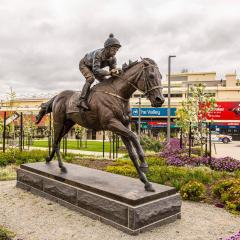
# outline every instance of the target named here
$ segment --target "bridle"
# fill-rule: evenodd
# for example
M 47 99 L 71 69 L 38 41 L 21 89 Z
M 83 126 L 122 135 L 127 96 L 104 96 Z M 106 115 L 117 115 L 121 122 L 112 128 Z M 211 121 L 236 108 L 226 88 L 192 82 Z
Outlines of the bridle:
M 150 67 L 156 68 L 158 67 L 154 65 L 147 62 L 148 65 L 143 67 L 141 71 L 136 74 L 136 75 L 131 78 L 134 79 L 134 83 L 133 84 L 130 80 L 128 83 L 129 84 L 137 90 L 139 91 L 148 97 L 149 93 L 155 89 L 163 89 L 163 87 L 159 85 L 157 86 L 151 87 L 153 88 L 148 89 L 148 83 L 147 79 L 148 79 L 146 75 L 147 75 L 145 69 L 149 68 Z M 115 93 L 104 91 L 94 91 L 97 92 L 104 92 L 106 94 L 113 96 L 122 100 L 126 102 L 130 101 L 129 100 L 122 97 Z M 144 75 L 144 79 L 143 77 L 144 83 L 144 87 L 145 91 L 142 90 L 137 87 L 137 83 L 141 77 L 143 73 Z M 117 76 L 117 77 L 122 79 L 122 77 L 121 76 Z M 142 62 L 146 61 L 143 58 Z M 117 92 L 116 89 L 115 92 Z
M 141 71 L 138 73 L 137 74 L 136 78 L 134 77 L 133 76 L 134 82 L 133 84 L 130 80 L 128 83 L 129 84 L 137 90 L 144 94 L 144 95 L 148 96 L 151 91 L 155 89 L 163 89 L 163 87 L 159 85 L 157 86 L 151 87 L 153 88 L 148 89 L 148 84 L 147 79 L 148 79 L 146 75 L 147 75 L 145 69 L 149 68 L 150 67 L 157 68 L 157 66 L 153 65 L 148 63 L 148 66 L 143 67 Z M 144 74 L 144 79 L 143 77 L 144 83 L 144 87 L 145 91 L 142 90 L 138 88 L 136 83 L 137 83 L 140 78 L 141 78 L 142 74 Z

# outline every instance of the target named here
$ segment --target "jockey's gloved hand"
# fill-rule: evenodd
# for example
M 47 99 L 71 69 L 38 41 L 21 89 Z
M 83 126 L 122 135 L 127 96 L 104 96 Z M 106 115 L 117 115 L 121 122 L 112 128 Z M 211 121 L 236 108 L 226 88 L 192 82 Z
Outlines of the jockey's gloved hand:
M 110 74 L 112 76 L 121 74 L 120 73 L 120 69 L 111 69 Z

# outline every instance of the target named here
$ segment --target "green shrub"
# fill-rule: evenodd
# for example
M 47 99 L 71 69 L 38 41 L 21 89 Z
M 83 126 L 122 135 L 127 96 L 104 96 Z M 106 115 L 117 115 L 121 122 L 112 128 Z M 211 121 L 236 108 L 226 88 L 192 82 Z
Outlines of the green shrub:
M 140 142 L 144 150 L 148 150 L 156 152 L 159 152 L 162 148 L 163 150 L 163 147 L 160 141 L 150 137 L 146 136 L 142 136 Z
M 0 240 L 10 240 L 16 236 L 16 234 L 8 229 L 2 226 L 0 226 Z
M 10 149 L 5 152 L 6 153 L 1 152 L 0 155 L 0 166 L 5 166 L 9 164 L 11 164 L 15 162 L 14 155 L 18 150 L 16 150 Z
M 234 174 L 235 174 L 236 177 L 240 178 L 240 170 L 236 170 Z
M 118 166 L 108 166 L 106 169 L 107 172 L 109 172 L 121 175 L 132 177 L 137 177 L 138 175 L 136 170 L 134 166 L 128 165 L 122 165 Z
M 214 171 L 207 167 L 185 167 L 167 166 L 164 159 L 160 157 L 146 157 L 146 161 L 149 165 L 149 170 L 147 174 L 149 181 L 161 184 L 169 185 L 174 187 L 178 190 L 185 184 L 190 181 L 194 180 L 200 182 L 204 184 L 211 184 L 217 180 L 224 178 L 230 175 L 229 173 L 223 172 Z M 134 177 L 138 176 L 134 166 L 131 160 L 117 160 L 114 164 L 114 166 L 107 166 L 106 171 L 127 176 Z
M 201 151 L 201 147 L 197 146 L 193 146 L 195 147 L 192 147 L 192 154 L 195 154 L 197 156 L 201 156 L 202 152 Z M 204 150 L 205 150 L 205 149 L 204 148 Z
M 7 165 L 8 163 L 6 159 L 1 156 L 0 157 L 0 167 L 8 166 Z
M 26 151 L 22 151 L 22 152 L 17 149 L 8 149 L 5 153 L 1 152 L 0 155 L 0 166 L 6 166 L 10 164 L 15 164 L 19 165 L 25 163 L 35 162 L 44 161 L 48 153 L 47 151 L 37 150 Z
M 155 156 L 149 156 L 151 157 L 146 157 L 146 160 L 145 160 L 148 164 L 150 166 L 162 166 L 166 165 L 166 161 L 163 157 Z
M 12 180 L 16 179 L 16 166 L 12 165 L 9 165 L 5 167 L 0 167 L 0 181 Z
M 197 181 L 189 181 L 188 183 L 184 184 L 181 188 L 180 192 L 183 199 L 188 200 L 195 201 L 199 201 L 203 199 L 206 191 L 205 187 L 201 182 Z
M 230 179 L 222 180 L 218 182 L 213 186 L 212 191 L 214 196 L 220 199 L 221 202 L 224 203 L 227 209 L 240 211 L 240 178 L 232 178 Z

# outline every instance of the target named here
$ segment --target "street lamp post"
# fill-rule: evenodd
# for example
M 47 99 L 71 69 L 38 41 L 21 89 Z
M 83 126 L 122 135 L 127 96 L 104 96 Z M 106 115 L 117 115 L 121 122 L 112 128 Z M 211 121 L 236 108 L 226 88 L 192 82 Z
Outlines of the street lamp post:
M 139 109 L 138 114 L 139 112 L 138 119 L 138 134 L 139 140 L 140 142 L 141 134 L 141 95 L 139 98 L 139 103 L 138 101 L 139 107 Z
M 171 122 L 170 111 L 170 92 L 171 94 L 170 87 L 170 83 L 171 67 L 171 58 L 177 57 L 173 55 L 172 55 L 168 57 L 168 120 L 167 124 L 168 122 L 167 127 L 167 143 L 170 143 L 170 126 Z

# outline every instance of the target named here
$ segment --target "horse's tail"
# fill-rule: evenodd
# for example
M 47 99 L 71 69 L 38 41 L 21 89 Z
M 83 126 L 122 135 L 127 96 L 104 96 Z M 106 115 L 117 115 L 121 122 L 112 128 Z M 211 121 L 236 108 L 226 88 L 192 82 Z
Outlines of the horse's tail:
M 36 122 L 35 122 L 36 124 L 40 123 L 40 122 L 45 115 L 52 112 L 52 106 L 54 101 L 57 96 L 58 95 L 56 95 L 47 102 L 46 103 L 42 103 L 40 107 L 41 107 L 41 108 L 37 116 L 36 117 Z

